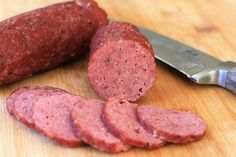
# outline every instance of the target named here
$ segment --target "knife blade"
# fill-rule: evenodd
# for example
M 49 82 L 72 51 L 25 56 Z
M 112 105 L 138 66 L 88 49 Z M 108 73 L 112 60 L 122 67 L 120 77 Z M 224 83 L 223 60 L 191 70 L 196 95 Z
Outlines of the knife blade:
M 228 61 L 224 62 L 199 50 L 182 43 L 153 31 L 140 27 L 139 28 L 140 32 L 142 32 L 148 39 L 151 43 L 155 54 L 155 58 L 165 63 L 179 71 L 196 83 L 201 84 L 209 84 L 218 85 L 227 89 L 236 94 L 236 63 L 232 61 Z

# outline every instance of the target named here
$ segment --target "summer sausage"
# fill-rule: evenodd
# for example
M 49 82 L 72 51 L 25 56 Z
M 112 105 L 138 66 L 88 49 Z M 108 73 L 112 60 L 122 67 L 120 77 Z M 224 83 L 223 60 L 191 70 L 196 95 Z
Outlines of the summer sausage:
M 75 134 L 85 142 L 98 149 L 104 151 L 108 152 L 115 153 L 128 150 L 130 147 L 122 142 L 122 141 L 110 133 L 104 125 L 101 117 L 104 104 L 104 102 L 96 100 L 86 100 L 76 103 L 74 106 L 71 113 L 71 120 L 73 125 L 74 131 Z
M 25 13 L 5 20 L 0 23 L 0 85 L 10 83 L 30 76 L 35 73 L 49 69 L 69 61 L 77 58 L 82 54 L 88 51 L 91 39 L 97 29 L 107 24 L 108 22 L 106 14 L 93 0 L 76 0 L 52 5 Z
M 140 33 L 136 27 L 128 23 L 118 22 L 114 22 L 107 26 L 101 28 L 97 31 L 92 40 L 90 47 L 91 51 L 90 54 L 90 58 L 88 68 L 88 76 L 90 83 L 92 87 L 96 92 L 99 96 L 106 100 L 110 97 L 123 95 L 124 99 L 130 101 L 134 101 L 146 94 L 149 89 L 153 86 L 156 76 L 156 66 L 153 52 L 152 48 L 150 44 L 144 35 Z
M 73 147 L 79 146 L 83 143 L 81 139 L 75 136 L 75 135 L 72 128 L 72 124 L 70 119 L 70 115 L 73 105 L 77 102 L 82 100 L 80 97 L 71 95 L 72 94 L 64 94 L 60 95 L 55 95 L 44 97 L 35 102 L 32 108 L 32 117 L 34 124 L 35 129 L 44 135 L 48 137 L 58 143 L 66 146 Z
M 147 105 L 142 105 L 137 108 L 137 116 L 139 120 L 148 131 L 154 135 L 165 141 L 171 142 L 174 143 L 185 143 L 198 140 L 203 136 L 206 131 L 207 127 L 207 125 L 202 118 L 199 117 L 190 112 L 183 112 L 179 111 L 171 110 L 160 109 L 153 106 Z
M 145 130 L 139 123 L 136 117 L 136 112 L 137 104 L 130 103 L 127 101 L 123 101 L 116 98 L 111 98 L 106 102 L 103 113 L 104 122 L 106 126 L 112 133 L 118 137 L 125 143 L 132 146 L 147 148 L 149 149 L 158 148 L 164 145 L 166 143 L 165 142 L 157 138 Z

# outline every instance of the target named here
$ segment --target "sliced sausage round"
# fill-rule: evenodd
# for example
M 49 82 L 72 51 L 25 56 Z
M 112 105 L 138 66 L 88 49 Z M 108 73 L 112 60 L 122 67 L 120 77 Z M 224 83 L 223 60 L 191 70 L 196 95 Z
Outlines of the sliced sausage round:
M 120 22 L 116 22 L 104 27 L 103 27 L 97 31 L 92 40 L 90 47 L 91 48 L 90 57 L 88 68 L 88 76 L 91 86 L 96 92 L 99 96 L 106 100 L 111 97 L 116 96 L 122 95 L 125 100 L 134 101 L 146 94 L 149 89 L 153 86 L 156 76 L 156 66 L 152 48 L 150 44 L 143 34 L 140 33 L 136 27 L 130 24 Z
M 106 14 L 103 9 L 99 8 L 96 2 L 92 0 L 75 0 L 51 5 L 46 7 L 27 12 L 5 20 L 0 23 L 0 85 L 10 83 L 30 76 L 35 73 L 49 69 L 69 61 L 77 59 L 82 54 L 88 52 L 91 39 L 98 28 L 107 24 L 108 22 Z
M 144 125 L 146 129 L 154 135 L 155 135 L 162 140 L 174 143 L 185 143 L 198 140 L 203 136 L 206 131 L 207 127 L 207 125 L 203 119 L 190 112 L 182 112 L 173 110 L 169 110 L 161 109 L 148 105 L 142 105 L 144 106 L 139 106 L 137 109 L 137 116 L 140 122 Z
M 13 110 L 14 109 L 14 105 L 16 97 L 25 91 L 28 90 L 29 87 L 22 87 L 20 88 L 19 88 L 15 90 L 7 97 L 6 102 L 6 107 L 9 114 L 10 115 L 13 117 L 15 117 Z
M 104 125 L 101 118 L 104 105 L 104 102 L 96 100 L 85 100 L 79 102 L 75 104 L 71 113 L 71 118 L 73 125 L 75 134 L 84 141 L 94 147 L 100 150 L 108 152 L 115 153 L 128 150 L 130 147 L 122 142 L 122 141 L 110 133 Z
M 56 88 L 50 87 L 31 87 L 29 88 L 28 88 L 16 96 L 13 107 L 13 111 L 15 118 L 21 122 L 29 127 L 33 128 L 34 127 L 34 123 L 32 117 L 32 108 L 35 102 L 39 100 L 39 99 L 43 99 L 43 97 L 53 95 L 58 95 L 67 93 L 64 90 Z M 22 91 L 21 88 L 15 92 L 19 93 L 18 92 L 18 91 Z M 25 89 L 24 87 L 23 89 Z
M 113 99 L 110 99 L 106 102 L 105 107 L 103 113 L 104 122 L 109 130 L 110 131 L 115 135 L 120 138 L 123 142 L 132 146 L 147 148 L 149 149 L 156 148 L 160 147 L 164 145 L 163 141 L 157 138 L 148 132 L 141 126 L 137 120 L 136 116 L 136 112 L 137 104 L 130 103 L 127 101 L 121 101 L 117 99 L 111 98 Z
M 70 114 L 73 106 L 76 102 L 81 101 L 81 98 L 79 97 L 68 94 L 63 94 L 61 95 L 54 95 L 41 98 L 43 99 L 38 99 L 38 101 L 34 103 L 32 111 L 32 116 L 34 124 L 35 129 L 51 139 L 58 143 L 66 146 L 73 147 L 78 146 L 82 144 L 82 140 L 80 138 L 76 137 L 74 133 L 73 134 L 72 124 L 70 118 Z

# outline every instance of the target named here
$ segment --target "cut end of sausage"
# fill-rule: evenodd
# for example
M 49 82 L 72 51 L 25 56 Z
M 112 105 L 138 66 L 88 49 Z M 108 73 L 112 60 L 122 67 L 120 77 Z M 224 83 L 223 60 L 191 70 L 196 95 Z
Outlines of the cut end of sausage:
M 93 53 L 90 59 L 88 70 L 88 77 L 91 85 L 98 95 L 106 100 L 111 97 L 123 95 L 125 99 L 131 101 L 135 101 L 142 96 L 146 94 L 149 89 L 153 86 L 156 76 L 156 69 L 155 62 L 153 56 L 149 51 L 149 50 L 143 47 L 139 44 L 135 42 L 128 40 L 124 40 L 120 39 L 122 40 L 108 42 Z
M 104 125 L 101 117 L 104 104 L 104 102 L 95 100 L 85 100 L 79 102 L 75 104 L 71 113 L 71 120 L 73 124 L 75 134 L 84 141 L 94 147 L 100 150 L 107 152 L 115 153 L 128 150 L 130 147 L 122 142 L 108 131 L 106 127 Z
M 104 121 L 106 125 L 113 134 L 120 138 L 123 142 L 132 146 L 141 147 L 150 149 L 157 148 L 162 146 L 166 143 L 165 142 L 153 136 L 142 127 L 139 123 L 136 117 L 136 112 L 137 104 L 133 104 L 128 102 L 129 101 L 124 101 L 114 98 L 107 100 L 103 113 Z
M 74 104 L 78 101 L 82 101 L 80 100 L 82 99 L 75 96 L 67 94 L 62 94 L 64 95 L 54 96 L 56 95 L 52 96 L 45 97 L 42 99 L 40 99 L 34 104 L 33 109 L 33 119 L 36 130 L 37 130 L 46 136 L 60 144 L 67 146 L 72 147 L 78 146 L 82 144 L 82 140 L 75 136 L 73 132 L 72 125 L 70 119 L 70 113 Z
M 159 109 L 155 107 L 148 105 L 142 105 L 144 106 L 139 106 L 137 109 L 137 116 L 139 120 L 144 126 L 147 130 L 161 139 L 165 141 L 171 142 L 174 143 L 185 143 L 198 140 L 203 137 L 203 136 L 207 129 L 207 125 L 203 119 L 190 112 L 182 112 L 173 110 L 169 110 Z

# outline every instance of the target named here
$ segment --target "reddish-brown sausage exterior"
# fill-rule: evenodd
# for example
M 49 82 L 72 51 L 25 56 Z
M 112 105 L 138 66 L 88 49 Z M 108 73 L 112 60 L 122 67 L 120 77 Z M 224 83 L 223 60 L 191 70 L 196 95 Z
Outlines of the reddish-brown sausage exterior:
M 94 36 L 90 45 L 90 59 L 88 69 L 88 76 L 90 83 L 92 87 L 96 92 L 99 96 L 106 100 L 111 97 L 116 96 L 123 96 L 123 98 L 129 101 L 135 101 L 142 96 L 144 96 L 147 92 L 153 85 L 156 77 L 156 66 L 152 48 L 150 44 L 143 34 L 140 33 L 136 27 L 128 23 L 116 22 L 104 27 L 99 29 Z
M 149 43 L 144 35 L 140 33 L 136 26 L 133 25 L 125 22 L 114 22 L 109 25 L 110 26 L 100 28 L 96 33 L 92 40 L 92 42 L 90 46 L 91 53 L 95 52 L 98 49 L 109 42 L 110 41 L 115 41 L 123 39 L 128 40 L 132 40 L 132 41 L 140 43 L 143 46 L 149 49 L 152 49 L 152 47 L 150 43 Z
M 34 10 L 11 18 L 5 20 L 0 23 L 0 85 L 9 83 L 28 77 L 35 73 L 46 70 L 66 62 L 78 58 L 83 53 L 87 52 L 91 38 L 99 27 L 106 25 L 108 22 L 105 12 L 92 0 L 76 0 L 52 5 L 44 8 Z

